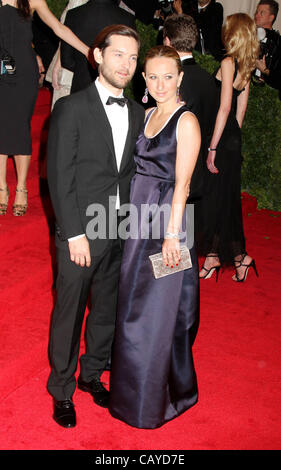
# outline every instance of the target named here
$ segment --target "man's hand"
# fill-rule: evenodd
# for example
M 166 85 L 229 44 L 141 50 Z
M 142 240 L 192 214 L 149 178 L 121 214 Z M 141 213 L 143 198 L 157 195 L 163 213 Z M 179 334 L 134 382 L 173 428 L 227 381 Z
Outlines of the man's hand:
M 36 55 L 36 58 L 39 71 L 39 74 L 43 74 L 45 73 L 45 69 L 41 58 L 39 55 Z
M 90 254 L 89 243 L 85 235 L 82 237 L 76 240 L 70 241 L 69 244 L 70 260 L 83 267 L 85 266 L 90 267 L 91 263 L 91 258 Z
M 40 74 L 39 79 L 39 87 L 42 87 L 45 77 L 45 69 L 42 60 L 40 56 L 36 55 L 36 57 L 39 73 Z
M 265 56 L 265 54 L 262 59 L 256 61 L 256 66 L 260 71 L 262 74 L 269 75 L 269 71 L 266 65 Z
M 181 14 L 183 13 L 182 6 L 182 0 L 174 0 L 173 5 L 174 10 L 178 13 L 176 14 Z

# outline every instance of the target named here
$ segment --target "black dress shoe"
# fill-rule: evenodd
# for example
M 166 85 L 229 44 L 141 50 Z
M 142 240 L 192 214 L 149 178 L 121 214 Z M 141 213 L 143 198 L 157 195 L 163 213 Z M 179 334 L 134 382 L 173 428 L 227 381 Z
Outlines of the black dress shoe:
M 67 428 L 71 428 L 76 426 L 76 413 L 74 407 L 74 405 L 71 399 L 65 399 L 67 400 L 60 401 L 54 400 L 54 412 L 53 417 L 56 422 L 61 426 Z
M 108 392 L 100 381 L 100 378 L 98 377 L 93 378 L 90 382 L 87 382 L 83 381 L 79 376 L 78 381 L 78 388 L 83 391 L 87 392 L 91 394 L 96 404 L 102 407 L 107 408 L 109 404 L 109 395 L 110 397 L 109 390 Z

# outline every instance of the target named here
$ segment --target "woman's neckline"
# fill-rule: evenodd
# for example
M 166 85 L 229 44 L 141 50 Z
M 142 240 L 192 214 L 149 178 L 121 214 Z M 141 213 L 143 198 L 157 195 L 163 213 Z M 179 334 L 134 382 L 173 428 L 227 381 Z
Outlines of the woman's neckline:
M 167 125 L 171 119 L 178 110 L 184 106 L 184 104 L 181 105 L 173 111 L 169 117 L 157 133 L 152 136 L 149 136 L 149 138 L 146 134 L 146 129 L 151 117 L 157 108 L 157 107 L 154 108 L 150 114 L 150 115 L 146 123 L 144 130 L 144 134 L 145 138 L 149 139 L 153 139 L 154 138 L 162 132 L 162 131 Z
M 245 87 L 241 89 L 237 89 L 237 88 L 233 86 L 233 89 L 237 91 L 237 92 L 241 92 L 244 91 Z M 222 82 L 223 81 L 216 77 L 215 75 L 215 79 L 221 84 Z

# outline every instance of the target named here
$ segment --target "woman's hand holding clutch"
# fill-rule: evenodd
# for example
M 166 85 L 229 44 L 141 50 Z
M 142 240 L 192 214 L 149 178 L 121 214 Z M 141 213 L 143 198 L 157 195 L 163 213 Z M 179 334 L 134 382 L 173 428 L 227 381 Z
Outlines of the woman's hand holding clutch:
M 175 235 L 175 238 L 170 238 L 170 234 L 166 234 L 165 239 L 162 245 L 163 264 L 166 266 L 170 266 L 172 268 L 178 265 L 180 260 L 180 244 L 179 239 L 177 235 Z

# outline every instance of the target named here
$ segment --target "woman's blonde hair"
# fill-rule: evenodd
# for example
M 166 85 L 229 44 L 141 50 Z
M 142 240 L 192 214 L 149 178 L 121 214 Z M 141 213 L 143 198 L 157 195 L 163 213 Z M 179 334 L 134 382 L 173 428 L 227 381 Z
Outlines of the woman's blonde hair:
M 241 85 L 245 85 L 250 79 L 251 74 L 255 67 L 259 52 L 259 42 L 257 36 L 257 31 L 255 22 L 250 16 L 244 13 L 237 13 L 227 17 L 222 29 L 222 38 L 226 51 L 226 55 L 232 57 L 233 59 L 237 59 L 239 71 L 241 78 Z

